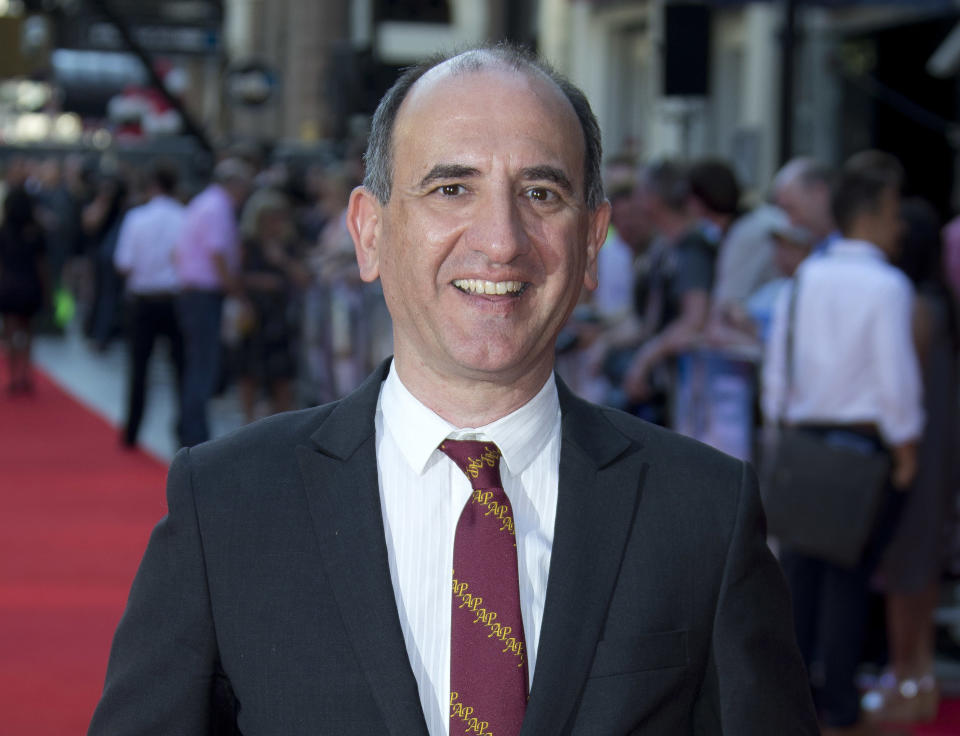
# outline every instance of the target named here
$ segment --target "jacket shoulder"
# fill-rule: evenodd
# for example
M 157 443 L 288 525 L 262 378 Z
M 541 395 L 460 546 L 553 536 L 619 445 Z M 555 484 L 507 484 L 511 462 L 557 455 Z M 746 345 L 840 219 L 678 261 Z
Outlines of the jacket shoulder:
M 191 462 L 195 468 L 215 467 L 225 471 L 238 466 L 248 467 L 252 465 L 260 466 L 269 465 L 281 458 L 287 458 L 298 445 L 309 444 L 311 436 L 337 406 L 335 402 L 322 406 L 283 413 L 264 418 L 239 428 L 211 441 L 190 448 Z

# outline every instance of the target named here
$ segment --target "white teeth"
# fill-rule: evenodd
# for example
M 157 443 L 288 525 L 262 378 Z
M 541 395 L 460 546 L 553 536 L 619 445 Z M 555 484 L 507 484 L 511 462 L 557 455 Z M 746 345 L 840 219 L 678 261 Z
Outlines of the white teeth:
M 475 279 L 459 279 L 453 281 L 454 286 L 464 291 L 471 293 L 490 295 L 503 295 L 511 293 L 519 293 L 523 287 L 523 282 L 519 281 L 505 281 L 497 282 Z

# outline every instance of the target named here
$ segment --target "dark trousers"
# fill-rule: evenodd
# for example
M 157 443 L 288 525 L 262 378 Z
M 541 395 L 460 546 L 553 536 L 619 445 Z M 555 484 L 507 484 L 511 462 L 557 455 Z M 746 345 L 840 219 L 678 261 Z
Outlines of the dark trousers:
M 158 296 L 136 296 L 130 304 L 129 339 L 130 354 L 127 417 L 124 430 L 124 443 L 133 446 L 136 442 L 144 410 L 149 360 L 158 337 L 166 337 L 169 343 L 170 354 L 175 373 L 178 397 L 181 391 L 183 372 L 183 344 L 175 310 L 173 295 Z
M 181 417 L 180 444 L 189 447 L 210 439 L 207 415 L 207 405 L 216 390 L 220 373 L 221 342 L 220 337 L 223 297 L 221 293 L 202 291 L 186 291 L 178 295 L 176 302 L 177 316 L 184 343 L 184 375 L 181 396 Z
M 868 612 L 870 579 L 895 531 L 905 495 L 889 486 L 885 491 L 883 502 L 861 560 L 855 568 L 845 568 L 785 546 L 779 558 L 792 594 L 794 618 L 798 643 L 808 670 L 812 674 L 814 698 L 824 724 L 833 727 L 843 727 L 855 725 L 859 718 L 859 695 L 854 681 L 863 650 Z

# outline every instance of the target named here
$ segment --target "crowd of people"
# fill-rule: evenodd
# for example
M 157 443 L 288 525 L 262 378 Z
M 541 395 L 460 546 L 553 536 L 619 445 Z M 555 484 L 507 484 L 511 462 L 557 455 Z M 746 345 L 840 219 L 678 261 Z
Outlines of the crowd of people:
M 135 447 L 145 407 L 150 360 L 156 345 L 165 342 L 180 394 L 179 418 L 174 431 L 180 445 L 194 445 L 209 438 L 206 409 L 209 398 L 234 384 L 247 420 L 296 407 L 321 404 L 347 394 L 391 349 L 390 323 L 378 287 L 361 283 L 344 219 L 348 195 L 361 178 L 360 162 L 349 160 L 310 165 L 260 164 L 247 153 L 223 156 L 207 179 L 193 177 L 189 162 L 160 158 L 140 167 L 115 159 L 12 157 L 5 166 L 5 200 L 0 297 L 11 369 L 9 393 L 30 393 L 29 346 L 35 330 L 60 332 L 71 321 L 79 323 L 93 350 L 104 351 L 115 339 L 127 341 L 130 352 L 126 418 L 120 441 L 127 447 Z
M 779 553 L 793 596 L 798 640 L 813 681 L 823 723 L 843 733 L 859 728 L 861 712 L 876 720 L 919 721 L 934 717 L 938 695 L 934 671 L 934 619 L 944 573 L 957 574 L 957 347 L 957 224 L 942 229 L 935 209 L 923 199 L 902 196 L 907 176 L 893 156 L 870 150 L 852 157 L 837 172 L 807 157 L 790 161 L 775 175 L 766 200 L 745 212 L 735 172 L 729 163 L 711 158 L 688 164 L 663 161 L 637 166 L 625 156 L 610 160 L 606 171 L 613 226 L 600 257 L 600 287 L 578 310 L 563 344 L 571 356 L 559 366 L 583 394 L 662 424 L 680 426 L 678 393 L 683 389 L 680 362 L 699 350 L 729 363 L 748 364 L 747 378 L 757 389 L 737 395 L 752 406 L 714 421 L 749 422 L 752 444 L 736 448 L 760 464 L 778 425 L 798 426 L 831 442 L 891 456 L 893 479 L 874 518 L 858 565 L 836 565 L 785 542 Z M 885 593 L 888 664 L 862 696 L 856 676 L 864 655 L 872 588 Z
M 748 365 L 747 409 L 739 416 L 753 442 L 743 454 L 760 463 L 760 424 L 794 423 L 830 431 L 842 426 L 850 438 L 892 456 L 894 485 L 881 523 L 857 569 L 840 568 L 785 546 L 780 557 L 792 590 L 798 638 L 827 726 L 853 727 L 862 708 L 883 719 L 922 720 L 936 712 L 937 686 L 933 674 L 933 615 L 945 569 L 956 575 L 956 425 L 960 220 L 943 229 L 931 204 L 901 196 L 906 175 L 891 156 L 867 151 L 835 171 L 807 157 L 790 161 L 776 174 L 763 201 L 748 210 L 734 167 L 722 160 L 636 162 L 629 154 L 610 157 L 603 177 L 612 214 L 610 231 L 598 258 L 599 288 L 584 294 L 557 343 L 558 373 L 577 393 L 664 426 L 677 426 L 678 362 L 702 350 Z M 379 284 L 362 281 L 346 219 L 349 194 L 363 176 L 359 158 L 296 171 L 280 165 L 262 166 L 233 155 L 221 158 L 202 187 L 188 185 L 180 165 L 163 159 L 137 170 L 106 160 L 91 168 L 78 158 L 8 161 L 0 236 L 0 306 L 10 366 L 8 392 L 30 393 L 29 347 L 35 325 L 47 329 L 77 318 L 98 350 L 125 333 L 130 349 L 127 413 L 120 441 L 135 447 L 147 397 L 148 366 L 158 339 L 166 338 L 180 396 L 177 438 L 186 447 L 208 440 L 207 404 L 227 384 L 234 381 L 246 418 L 327 402 L 348 394 L 393 349 L 390 320 Z M 854 682 L 865 638 L 870 586 L 886 594 L 889 664 L 862 701 Z M 783 347 L 789 331 L 797 359 L 788 367 Z

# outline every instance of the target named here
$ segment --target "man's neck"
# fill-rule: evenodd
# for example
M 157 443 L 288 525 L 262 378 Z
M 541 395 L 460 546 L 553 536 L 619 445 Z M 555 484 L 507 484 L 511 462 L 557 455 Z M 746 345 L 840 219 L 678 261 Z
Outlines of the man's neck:
M 410 393 L 422 403 L 441 417 L 458 428 L 479 427 L 489 424 L 515 411 L 533 399 L 543 387 L 552 372 L 552 364 L 528 372 L 513 381 L 486 380 L 482 377 L 473 378 L 439 375 L 415 358 L 408 361 L 405 356 L 396 355 L 394 359 L 397 375 Z
M 864 220 L 860 220 L 854 224 L 844 236 L 848 239 L 864 241 L 876 247 L 889 259 L 891 255 L 888 244 L 889 238 L 884 236 L 872 222 Z

